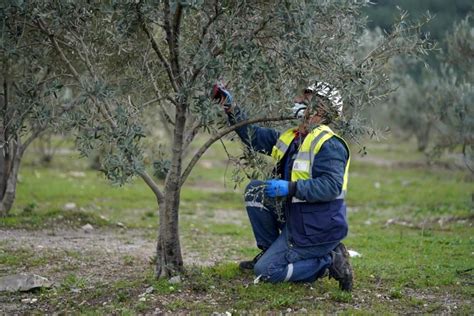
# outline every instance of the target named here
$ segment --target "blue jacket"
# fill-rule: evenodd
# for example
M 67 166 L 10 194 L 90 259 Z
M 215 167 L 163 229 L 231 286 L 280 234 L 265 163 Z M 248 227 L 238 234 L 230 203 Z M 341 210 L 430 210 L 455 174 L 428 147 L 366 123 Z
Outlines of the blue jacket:
M 294 243 L 300 246 L 308 246 L 341 240 L 347 235 L 348 227 L 346 217 L 346 208 L 344 200 L 335 198 L 341 194 L 345 169 L 349 154 L 344 144 L 337 137 L 332 137 L 324 143 L 314 160 L 312 167 L 312 178 L 307 180 L 298 180 L 293 194 L 298 199 L 307 201 L 309 203 L 291 203 L 291 196 L 288 200 L 285 212 L 287 225 L 290 237 Z M 281 134 L 273 129 L 261 127 L 257 125 L 247 125 L 235 130 L 245 145 L 259 152 L 269 155 Z M 301 136 L 295 138 L 277 168 L 277 176 L 290 182 L 291 171 L 296 153 L 305 137 Z M 229 123 L 233 124 L 246 119 L 246 115 L 238 107 L 234 107 L 233 113 L 229 115 Z

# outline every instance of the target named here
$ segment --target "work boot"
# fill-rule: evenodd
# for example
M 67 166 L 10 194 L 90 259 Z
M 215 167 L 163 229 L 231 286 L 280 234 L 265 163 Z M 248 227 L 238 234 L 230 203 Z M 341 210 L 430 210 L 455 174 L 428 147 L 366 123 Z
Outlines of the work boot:
M 262 250 L 260 253 L 255 256 L 252 260 L 248 261 L 241 261 L 239 264 L 239 268 L 243 270 L 253 270 L 255 265 L 260 258 L 262 257 L 265 252 L 265 250 Z
M 351 265 L 349 261 L 349 254 L 345 246 L 341 242 L 331 253 L 332 259 L 332 263 L 329 269 L 329 277 L 336 279 L 339 283 L 339 287 L 341 290 L 349 292 L 352 291 L 353 281 L 353 271 Z

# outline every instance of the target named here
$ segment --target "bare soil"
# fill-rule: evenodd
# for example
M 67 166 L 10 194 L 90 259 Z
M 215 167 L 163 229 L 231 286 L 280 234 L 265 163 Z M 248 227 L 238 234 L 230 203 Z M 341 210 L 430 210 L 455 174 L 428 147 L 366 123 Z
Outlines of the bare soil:
M 40 258 L 46 256 L 50 259 L 47 263 L 33 266 L 21 265 L 11 268 L 0 266 L 0 275 L 23 272 L 39 274 L 59 284 L 71 273 L 86 279 L 89 286 L 96 284 L 112 284 L 120 280 L 132 280 L 143 276 L 143 270 L 153 270 L 152 260 L 155 243 L 150 230 L 123 229 L 115 229 L 105 228 L 86 232 L 80 229 L 45 229 L 36 231 L 15 229 L 9 230 L 0 230 L 0 243 L 2 250 L 13 253 L 19 250 L 30 250 L 34 257 Z M 57 311 L 55 306 L 50 306 L 43 302 L 32 303 L 24 300 L 38 296 L 33 294 L 21 293 L 14 296 L 0 294 L 0 313 L 11 314 L 20 314 L 32 312 L 43 312 L 47 313 Z M 448 293 L 435 293 L 424 290 L 417 291 L 406 289 L 404 294 L 435 307 L 429 312 L 438 313 L 453 313 L 466 302 Z M 217 311 L 219 302 L 226 298 L 212 297 L 207 293 L 184 292 L 163 296 L 148 295 L 148 302 L 154 309 L 152 313 L 158 314 L 166 312 L 166 303 L 180 298 L 184 301 L 193 300 L 215 301 Z M 334 308 L 342 310 L 348 307 L 364 309 L 374 301 L 383 301 L 391 304 L 393 301 L 382 286 L 380 294 L 362 289 L 355 290 L 352 303 L 338 303 Z M 222 259 L 216 251 L 212 255 L 195 252 L 185 243 L 183 249 L 185 265 L 210 265 Z M 223 212 L 216 212 L 215 222 L 240 221 L 236 215 L 229 218 Z M 139 292 L 133 294 L 138 300 L 148 285 L 132 289 Z M 222 237 L 219 247 L 227 248 L 232 241 Z M 403 313 L 407 311 L 405 307 L 394 304 L 392 311 Z M 87 304 L 108 304 L 107 295 L 98 302 L 87 302 Z M 321 303 L 332 300 L 328 295 L 317 298 Z M 426 306 L 420 305 L 418 312 L 426 311 Z M 414 313 L 418 308 L 413 306 L 408 309 Z
M 30 230 L 15 229 L 11 230 L 0 230 L 0 242 L 5 250 L 13 253 L 17 250 L 30 250 L 38 258 L 45 256 L 67 261 L 65 262 L 52 261 L 44 265 L 30 266 L 15 266 L 16 273 L 22 272 L 35 273 L 43 276 L 53 281 L 57 281 L 73 271 L 79 275 L 87 275 L 88 278 L 101 279 L 115 278 L 119 275 L 129 275 L 136 267 L 130 266 L 129 269 L 123 265 L 124 258 L 133 257 L 135 263 L 141 265 L 147 264 L 153 255 L 153 241 L 146 238 L 142 232 L 131 230 L 94 230 L 90 232 L 86 232 L 80 229 L 38 230 L 34 231 Z M 62 264 L 66 264 L 66 269 L 61 270 L 57 267 Z M 67 266 L 78 269 L 67 269 Z M 3 273 L 14 271 L 0 271 Z
M 71 274 L 84 279 L 89 286 L 96 284 L 112 284 L 117 281 L 138 279 L 143 276 L 143 271 L 153 271 L 153 262 L 155 243 L 152 230 L 120 229 L 95 229 L 90 232 L 86 232 L 81 229 L 63 229 L 24 230 L 22 229 L 0 230 L 0 243 L 2 250 L 7 253 L 17 254 L 23 250 L 33 255 L 28 261 L 46 259 L 35 265 L 19 264 L 13 267 L 0 265 L 0 276 L 21 273 L 32 273 L 45 277 L 59 286 Z M 0 293 L 0 314 L 13 314 L 43 311 L 48 312 L 54 311 L 54 307 L 26 301 L 31 297 L 37 297 L 32 293 L 19 293 L 15 295 Z M 222 260 L 219 251 L 203 255 L 202 250 L 198 252 L 192 250 L 192 245 L 183 245 L 184 262 L 185 266 L 208 266 Z M 231 241 L 224 238 L 219 245 L 224 247 Z M 146 284 L 141 288 L 136 289 L 140 291 L 144 291 Z

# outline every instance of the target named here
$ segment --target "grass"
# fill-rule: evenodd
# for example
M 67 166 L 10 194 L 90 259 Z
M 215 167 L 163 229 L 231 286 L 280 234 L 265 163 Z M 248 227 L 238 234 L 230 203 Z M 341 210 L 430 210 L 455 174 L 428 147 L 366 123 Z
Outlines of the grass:
M 11 266 L 25 266 L 32 267 L 46 264 L 51 258 L 49 258 L 46 256 L 36 257 L 34 251 L 30 249 L 24 248 L 17 248 L 13 253 L 5 249 L 0 251 L 0 265 Z
M 83 253 L 71 250 L 39 253 L 25 246 L 13 246 L 7 238 L 0 242 L 0 271 L 14 272 L 35 269 L 40 272 L 44 265 L 52 265 L 55 269 L 43 270 L 58 274 L 58 287 L 36 293 L 0 295 L 0 304 L 25 297 L 39 297 L 41 302 L 36 310 L 17 310 L 24 312 L 53 312 L 95 314 L 180 313 L 265 313 L 272 312 L 364 314 L 421 313 L 449 313 L 474 314 L 470 302 L 473 296 L 473 200 L 474 185 L 465 171 L 454 169 L 440 169 L 421 165 L 425 157 L 413 152 L 413 143 L 375 145 L 371 153 L 377 159 L 415 163 L 380 166 L 356 157 L 352 163 L 348 201 L 350 232 L 344 244 L 363 255 L 351 260 L 356 274 L 355 288 L 352 294 L 339 291 L 334 280 L 323 279 L 313 284 L 253 284 L 253 274 L 240 272 L 235 261 L 253 257 L 258 251 L 254 246 L 253 235 L 243 207 L 242 188 L 233 191 L 224 151 L 221 145 L 213 146 L 190 177 L 182 192 L 180 226 L 185 258 L 196 256 L 196 266 L 188 264 L 179 284 L 171 284 L 165 279 L 154 279 L 152 266 L 133 253 L 121 252 L 115 260 L 115 267 L 100 267 L 103 254 Z M 123 223 L 130 230 L 119 230 L 125 246 L 129 243 L 127 235 L 135 230 L 142 232 L 147 240 L 154 240 L 158 223 L 157 206 L 150 190 L 139 180 L 122 187 L 114 187 L 94 171 L 84 171 L 84 162 L 65 163 L 72 155 L 57 157 L 58 163 L 50 168 L 38 167 L 30 154 L 22 168 L 16 203 L 11 216 L 0 219 L 0 230 L 27 229 L 33 231 L 54 227 L 73 230 L 89 222 L 99 230 L 118 231 L 117 222 Z M 226 148 L 234 153 L 240 151 L 236 143 L 227 143 Z M 63 211 L 65 203 L 76 203 L 75 211 Z
M 52 225 L 71 227 L 80 227 L 86 224 L 92 224 L 97 227 L 110 225 L 108 221 L 93 213 L 81 211 L 70 211 L 66 212 L 59 210 L 50 210 L 50 211 L 27 213 L 24 212 L 12 215 L 1 219 L 0 227 L 23 228 L 37 229 L 50 227 Z

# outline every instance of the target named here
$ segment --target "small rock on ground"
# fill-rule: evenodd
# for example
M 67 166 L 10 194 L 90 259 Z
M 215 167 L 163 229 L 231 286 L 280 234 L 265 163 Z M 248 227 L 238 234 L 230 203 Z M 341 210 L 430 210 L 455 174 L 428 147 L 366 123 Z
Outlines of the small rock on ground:
M 85 233 L 89 233 L 93 231 L 94 229 L 92 225 L 91 224 L 87 224 L 81 227 L 81 228 Z
M 175 276 L 169 279 L 171 280 L 167 281 L 171 284 L 177 284 L 181 283 L 181 277 L 179 276 Z
M 52 286 L 52 282 L 45 278 L 41 276 L 34 274 L 28 274 L 23 273 L 19 274 L 11 275 L 0 278 L 0 292 L 4 291 L 9 292 L 24 291 L 28 291 L 37 288 L 48 288 Z
M 76 209 L 77 207 L 77 205 L 75 203 L 71 202 L 70 203 L 66 203 L 63 207 L 63 210 L 66 211 L 71 211 Z

